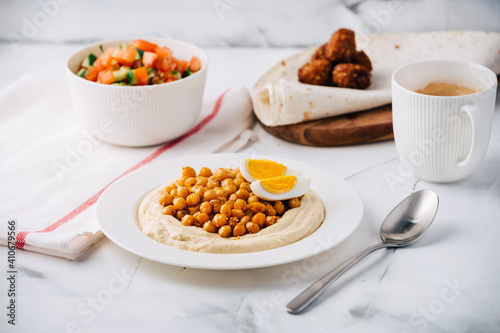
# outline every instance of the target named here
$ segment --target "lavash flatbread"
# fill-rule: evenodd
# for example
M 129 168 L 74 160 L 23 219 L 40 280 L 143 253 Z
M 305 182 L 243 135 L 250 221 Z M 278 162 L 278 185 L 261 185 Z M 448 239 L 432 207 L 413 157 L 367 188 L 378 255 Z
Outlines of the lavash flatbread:
M 255 114 L 264 125 L 271 126 L 285 125 L 365 110 L 391 103 L 391 75 L 396 68 L 406 63 L 419 60 L 437 58 L 445 58 L 471 61 L 483 65 L 500 75 L 500 33 L 472 31 L 449 31 L 431 33 L 377 34 L 356 39 L 358 50 L 364 50 L 371 60 L 373 65 L 372 84 L 368 89 L 364 90 L 309 85 L 298 82 L 297 70 L 304 64 L 309 61 L 316 48 L 311 48 L 281 61 L 262 76 L 253 87 L 252 94 Z

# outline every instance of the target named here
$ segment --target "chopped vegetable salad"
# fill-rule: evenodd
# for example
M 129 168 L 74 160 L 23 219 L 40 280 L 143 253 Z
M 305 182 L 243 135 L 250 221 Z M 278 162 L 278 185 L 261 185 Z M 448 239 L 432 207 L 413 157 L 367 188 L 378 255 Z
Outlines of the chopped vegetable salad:
M 77 75 L 88 80 L 104 84 L 133 86 L 140 85 L 151 85 L 165 83 L 179 80 L 193 74 L 201 69 L 201 63 L 200 59 L 194 56 L 188 61 L 175 58 L 172 51 L 167 47 L 161 47 L 156 44 L 139 39 L 127 45 L 121 45 L 117 48 L 111 47 L 105 50 L 100 45 L 101 54 L 97 56 L 91 53 L 83 60 Z

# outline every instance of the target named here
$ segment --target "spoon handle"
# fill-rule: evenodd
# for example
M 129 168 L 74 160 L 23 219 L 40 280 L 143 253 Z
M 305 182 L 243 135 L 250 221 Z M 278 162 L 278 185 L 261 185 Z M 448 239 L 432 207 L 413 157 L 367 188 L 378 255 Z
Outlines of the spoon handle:
M 371 246 L 352 257 L 318 280 L 287 304 L 286 308 L 289 313 L 296 314 L 301 312 L 335 281 L 344 273 L 355 264 L 369 254 L 377 250 L 387 247 L 389 246 L 381 242 Z

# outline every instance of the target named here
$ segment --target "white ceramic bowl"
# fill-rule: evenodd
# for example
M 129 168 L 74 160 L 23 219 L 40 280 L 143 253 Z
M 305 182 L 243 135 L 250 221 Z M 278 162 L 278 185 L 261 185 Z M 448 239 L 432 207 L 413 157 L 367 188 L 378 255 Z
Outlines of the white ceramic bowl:
M 109 47 L 117 47 L 121 44 L 127 44 L 135 39 L 125 39 L 101 42 L 88 46 L 72 55 L 67 62 L 67 74 L 71 92 L 78 117 L 85 127 L 90 133 L 106 142 L 118 145 L 136 147 L 154 145 L 175 139 L 190 130 L 194 125 L 200 113 L 207 71 L 208 62 L 205 53 L 195 46 L 185 42 L 170 39 L 158 38 L 143 38 L 146 40 L 170 48 L 173 52 L 174 57 L 185 60 L 190 60 L 193 55 L 201 59 L 202 69 L 192 75 L 177 81 L 157 85 L 145 86 L 116 86 L 102 84 L 86 80 L 76 75 L 82 61 L 91 51 L 96 55 L 101 54 L 100 45 L 105 49 Z

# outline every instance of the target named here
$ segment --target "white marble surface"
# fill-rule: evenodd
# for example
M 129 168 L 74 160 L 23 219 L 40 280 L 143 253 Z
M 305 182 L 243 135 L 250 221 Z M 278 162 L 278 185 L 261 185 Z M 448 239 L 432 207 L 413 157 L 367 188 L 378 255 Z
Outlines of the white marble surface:
M 0 332 L 102 332 L 106 331 L 185 332 L 332 332 L 500 332 L 500 244 L 497 239 L 500 234 L 500 104 L 498 97 L 490 147 L 483 163 L 471 177 L 463 181 L 445 185 L 430 184 L 411 177 L 401 177 L 393 187 L 387 180 L 388 175 L 397 175 L 400 162 L 393 141 L 349 147 L 329 148 L 313 148 L 291 144 L 272 137 L 256 125 L 258 140 L 243 148 L 243 152 L 260 153 L 303 160 L 324 168 L 346 179 L 359 192 L 365 207 L 365 214 L 359 227 L 351 237 L 327 253 L 298 262 L 269 268 L 235 271 L 208 271 L 169 266 L 143 259 L 124 250 L 104 238 L 76 262 L 21 250 L 17 250 L 18 280 L 18 325 L 12 327 L 6 323 L 6 278 L 0 279 L 1 310 Z M 380 251 L 369 256 L 339 279 L 310 310 L 300 315 L 290 315 L 285 310 L 286 303 L 318 278 L 343 261 L 378 240 L 378 228 L 387 213 L 406 195 L 423 188 L 433 189 L 440 195 L 441 203 L 435 222 L 421 240 L 408 248 Z M 217 94 L 234 85 L 243 84 L 250 86 L 262 72 L 282 58 L 294 53 L 297 49 L 239 48 L 205 48 L 211 61 L 206 94 Z M 10 66 L 3 66 L 0 87 L 4 88 L 25 70 L 31 70 L 53 61 L 61 61 L 81 45 L 25 45 L 15 57 L 10 45 L 3 43 L 0 47 L 0 62 Z M 7 270 L 7 248 L 0 247 L 0 266 Z M 126 279 L 121 281 L 115 275 L 123 275 Z
M 2 2 L 0 13 L 0 40 L 14 43 L 45 42 L 87 42 L 136 35 L 169 37 L 185 40 L 199 45 L 240 46 L 307 46 L 320 44 L 332 33 L 340 27 L 348 27 L 360 34 L 387 32 L 413 32 L 461 29 L 500 31 L 500 2 L 496 0 L 390 0 L 315 0 L 311 1 L 297 0 L 192 0 L 188 1 L 168 0 L 89 0 L 85 1 L 63 0 L 17 0 Z

